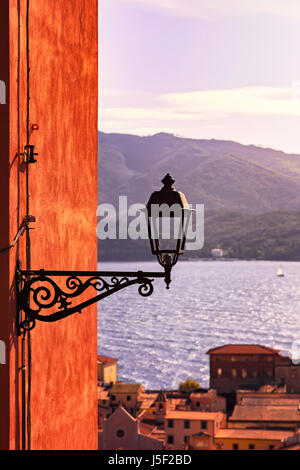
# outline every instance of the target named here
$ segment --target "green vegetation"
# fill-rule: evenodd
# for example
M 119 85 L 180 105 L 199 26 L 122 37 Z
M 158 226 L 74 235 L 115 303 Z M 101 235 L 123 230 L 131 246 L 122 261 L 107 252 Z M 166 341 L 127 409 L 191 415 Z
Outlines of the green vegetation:
M 186 381 L 180 383 L 179 387 L 179 391 L 184 392 L 190 392 L 196 390 L 200 388 L 200 384 L 197 382 L 191 379 L 187 379 Z
M 209 211 L 205 213 L 205 240 L 204 247 L 198 251 L 187 251 L 181 259 L 211 258 L 211 248 L 222 247 L 226 258 L 269 260 L 282 260 L 300 261 L 300 213 L 291 211 L 277 211 L 261 214 L 247 214 L 239 212 Z M 99 243 L 99 260 L 153 260 L 147 240 L 107 240 Z
M 223 249 L 225 256 L 229 258 L 269 260 L 300 260 L 300 213 L 289 211 L 277 211 L 261 214 L 247 214 L 235 212 L 227 212 L 213 211 L 206 214 L 205 219 L 205 243 L 202 251 L 193 255 L 197 257 L 208 257 L 212 248 L 219 247 Z

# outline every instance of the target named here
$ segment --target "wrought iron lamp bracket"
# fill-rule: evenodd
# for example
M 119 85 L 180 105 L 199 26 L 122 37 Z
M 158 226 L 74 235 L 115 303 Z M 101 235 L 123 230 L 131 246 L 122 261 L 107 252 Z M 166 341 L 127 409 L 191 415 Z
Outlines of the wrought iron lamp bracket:
M 67 317 L 75 313 L 81 313 L 84 308 L 127 287 L 138 284 L 138 293 L 145 297 L 150 296 L 153 291 L 153 282 L 155 278 L 163 278 L 169 288 L 171 268 L 165 267 L 165 272 L 146 272 L 140 271 L 134 272 L 120 271 L 116 272 L 108 271 L 71 271 L 23 270 L 18 266 L 16 270 L 17 300 L 17 327 L 19 335 L 26 331 L 33 329 L 38 321 L 51 323 Z M 79 303 L 73 301 L 79 298 Z

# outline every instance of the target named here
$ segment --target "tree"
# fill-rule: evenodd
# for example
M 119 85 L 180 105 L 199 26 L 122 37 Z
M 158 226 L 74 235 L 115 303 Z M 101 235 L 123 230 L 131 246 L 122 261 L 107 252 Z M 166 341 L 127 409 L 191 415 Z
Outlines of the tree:
M 200 388 L 200 384 L 197 382 L 191 379 L 187 379 L 186 381 L 182 382 L 180 382 L 179 387 L 179 391 L 186 392 L 194 391 L 195 390 Z

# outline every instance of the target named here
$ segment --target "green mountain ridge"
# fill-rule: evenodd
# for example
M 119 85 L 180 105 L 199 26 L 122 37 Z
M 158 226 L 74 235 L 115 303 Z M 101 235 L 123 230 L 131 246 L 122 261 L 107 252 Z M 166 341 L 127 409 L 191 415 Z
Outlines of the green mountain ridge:
M 229 141 L 186 139 L 163 133 L 145 137 L 122 134 L 109 134 L 99 133 L 99 203 L 110 203 L 118 207 L 118 195 L 127 195 L 129 204 L 146 202 L 153 191 L 161 188 L 161 178 L 169 171 L 176 180 L 175 187 L 185 193 L 190 204 L 205 204 L 205 243 L 203 249 L 196 252 L 191 251 L 183 255 L 189 258 L 210 256 L 210 249 L 221 246 L 228 257 L 250 259 L 300 259 L 300 184 L 300 156 L 270 149 L 244 145 Z M 146 241 L 106 240 L 99 243 L 99 259 L 151 259 Z
M 197 251 L 186 251 L 181 259 L 211 258 L 211 249 L 218 247 L 223 249 L 225 258 L 279 260 L 300 261 L 300 213 L 289 211 L 277 211 L 261 214 L 247 214 L 239 212 L 210 211 L 205 214 L 204 234 L 204 245 L 202 249 Z M 107 240 L 99 241 L 98 256 L 101 261 L 149 260 L 153 259 L 150 250 L 149 242 L 144 240 L 132 240 Z
M 253 213 L 267 212 L 275 210 L 300 210 L 300 156 L 253 146 L 247 146 L 231 141 L 185 139 L 162 133 L 146 137 L 118 134 L 109 134 L 99 133 L 99 202 L 117 203 L 119 195 L 127 195 L 129 204 L 146 201 L 153 190 L 160 188 L 162 177 L 169 171 L 176 180 L 176 187 L 187 194 L 189 202 L 205 204 L 206 210 L 234 210 Z

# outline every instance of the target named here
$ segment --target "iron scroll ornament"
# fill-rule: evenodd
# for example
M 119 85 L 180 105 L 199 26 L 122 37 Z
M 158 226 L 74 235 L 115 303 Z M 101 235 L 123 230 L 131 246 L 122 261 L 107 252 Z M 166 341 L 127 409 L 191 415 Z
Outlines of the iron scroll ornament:
M 168 289 L 170 281 L 170 270 L 165 269 L 165 272 L 147 272 L 139 271 L 135 272 L 85 271 L 47 271 L 42 269 L 37 271 L 27 271 L 17 268 L 16 272 L 17 294 L 17 320 L 18 334 L 33 329 L 38 321 L 51 323 L 67 317 L 75 313 L 81 313 L 84 308 L 97 302 L 106 297 L 127 287 L 138 284 L 138 291 L 141 296 L 146 297 L 151 295 L 153 291 L 153 284 L 154 278 L 164 278 Z M 86 292 L 90 287 L 96 294 L 76 305 L 73 305 L 73 300 Z M 51 309 L 51 314 L 44 313 Z M 61 277 L 63 280 L 63 287 L 61 287 Z M 55 279 L 56 277 L 60 278 L 58 283 Z

